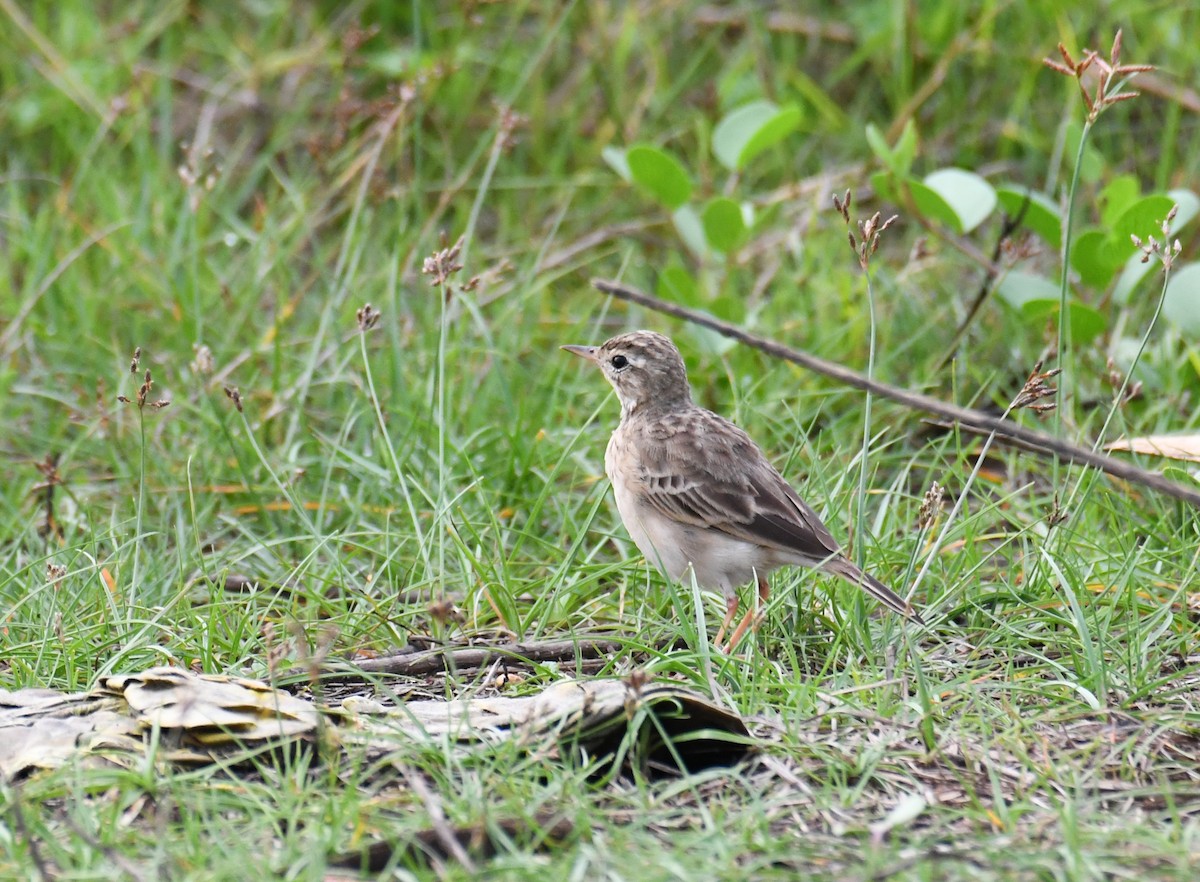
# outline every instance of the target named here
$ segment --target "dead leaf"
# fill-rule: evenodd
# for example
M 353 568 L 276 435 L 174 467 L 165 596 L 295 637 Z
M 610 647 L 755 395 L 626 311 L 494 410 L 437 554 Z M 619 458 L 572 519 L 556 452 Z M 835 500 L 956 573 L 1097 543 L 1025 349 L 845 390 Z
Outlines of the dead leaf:
M 1105 446 L 1106 450 L 1124 451 L 1192 462 L 1200 462 L 1200 434 L 1164 434 L 1117 440 Z
M 136 674 L 105 677 L 93 692 L 68 694 L 39 689 L 0 693 L 0 772 L 9 777 L 64 764 L 79 754 L 120 765 L 136 763 L 144 753 L 146 732 L 157 729 L 170 734 L 171 750 L 160 749 L 158 756 L 167 762 L 212 763 L 245 746 L 309 740 L 315 735 L 319 713 L 331 713 L 342 750 L 355 746 L 381 758 L 417 740 L 467 753 L 511 741 L 527 751 L 551 758 L 579 754 L 599 761 L 598 766 L 639 764 L 649 776 L 734 764 L 750 753 L 753 743 L 742 719 L 694 691 L 670 684 L 633 687 L 623 679 L 561 680 L 533 696 L 470 698 L 448 701 L 407 701 L 395 706 L 349 697 L 338 711 L 323 711 L 310 702 L 251 679 L 194 673 L 180 668 L 158 667 Z

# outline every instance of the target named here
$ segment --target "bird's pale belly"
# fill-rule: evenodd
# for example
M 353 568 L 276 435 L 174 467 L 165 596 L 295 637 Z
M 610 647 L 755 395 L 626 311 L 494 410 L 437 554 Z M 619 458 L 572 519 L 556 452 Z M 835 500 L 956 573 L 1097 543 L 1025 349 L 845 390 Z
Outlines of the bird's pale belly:
M 689 566 L 694 569 L 697 583 L 702 587 L 730 593 L 740 586 L 754 581 L 756 573 L 764 575 L 778 567 L 779 563 L 764 561 L 772 554 L 760 546 L 737 539 L 719 531 L 679 523 L 668 518 L 651 508 L 639 505 L 627 490 L 614 484 L 617 507 L 626 528 L 634 542 L 650 563 L 674 581 L 684 578 Z

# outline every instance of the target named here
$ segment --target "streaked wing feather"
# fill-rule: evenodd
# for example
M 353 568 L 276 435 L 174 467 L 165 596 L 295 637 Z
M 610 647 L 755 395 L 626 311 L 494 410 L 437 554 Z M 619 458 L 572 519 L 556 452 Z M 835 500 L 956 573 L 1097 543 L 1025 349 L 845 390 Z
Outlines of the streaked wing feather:
M 839 545 L 815 512 L 778 473 L 771 469 L 773 480 L 766 478 L 755 483 L 758 494 L 757 515 L 747 527 L 755 535 L 770 539 L 769 544 L 799 552 L 817 561 L 839 552 Z
M 661 443 L 641 445 L 639 466 L 650 505 L 669 518 L 707 529 L 718 530 L 739 539 L 796 553 L 819 561 L 839 551 L 837 543 L 816 514 L 768 462 L 759 448 L 739 429 L 708 411 L 696 411 L 689 425 L 673 426 L 675 436 L 685 433 L 704 442 L 689 445 L 671 444 L 669 438 L 655 439 Z

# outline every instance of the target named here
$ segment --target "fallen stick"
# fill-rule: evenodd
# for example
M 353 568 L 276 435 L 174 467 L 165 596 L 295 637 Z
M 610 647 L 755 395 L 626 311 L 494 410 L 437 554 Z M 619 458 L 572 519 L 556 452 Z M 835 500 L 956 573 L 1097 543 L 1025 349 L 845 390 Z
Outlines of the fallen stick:
M 527 644 L 513 643 L 484 646 L 450 646 L 355 660 L 349 664 L 364 673 L 382 673 L 421 676 L 452 670 L 480 669 L 502 659 L 518 662 L 538 663 L 551 661 L 570 662 L 599 658 L 623 649 L 624 644 L 615 640 L 593 639 L 561 640 Z
M 1022 442 L 1034 453 L 1097 468 L 1110 475 L 1154 489 L 1164 494 L 1200 507 L 1200 492 L 1175 483 L 1156 473 L 1000 418 L 871 379 L 852 369 L 745 331 L 736 326 L 700 312 L 667 302 L 617 282 L 593 278 L 592 284 L 600 291 L 712 330 L 773 356 L 796 364 L 845 384 L 897 402 L 912 409 L 934 414 L 973 429 Z

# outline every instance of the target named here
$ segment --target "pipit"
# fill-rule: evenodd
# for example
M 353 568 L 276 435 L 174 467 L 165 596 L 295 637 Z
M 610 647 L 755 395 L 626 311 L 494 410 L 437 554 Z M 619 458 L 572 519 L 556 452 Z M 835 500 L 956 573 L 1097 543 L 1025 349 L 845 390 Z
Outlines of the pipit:
M 675 345 L 665 335 L 639 330 L 612 338 L 599 346 L 568 345 L 561 348 L 595 363 L 616 391 L 621 405 L 621 420 L 606 449 L 605 463 L 622 521 L 638 548 L 661 572 L 678 581 L 691 569 L 699 586 L 722 591 L 727 609 L 714 643 L 718 648 L 739 610 L 737 587 L 755 582 L 763 605 L 769 596 L 768 574 L 786 564 L 813 567 L 835 574 L 862 588 L 889 608 L 916 622 L 924 623 L 911 604 L 846 558 L 820 518 L 767 460 L 760 448 L 737 426 L 693 402 L 684 363 Z M 752 606 L 731 633 L 725 652 L 732 652 L 756 617 Z

